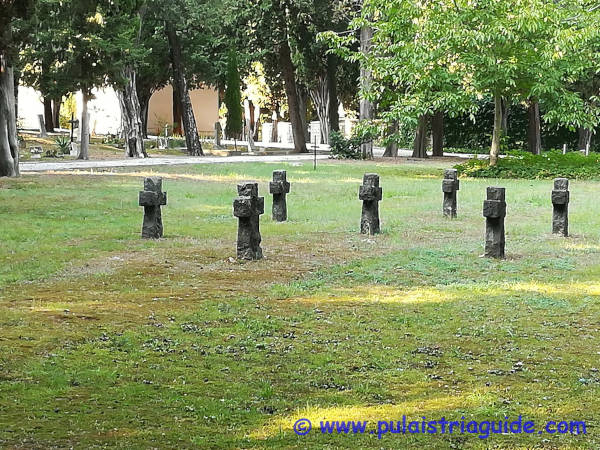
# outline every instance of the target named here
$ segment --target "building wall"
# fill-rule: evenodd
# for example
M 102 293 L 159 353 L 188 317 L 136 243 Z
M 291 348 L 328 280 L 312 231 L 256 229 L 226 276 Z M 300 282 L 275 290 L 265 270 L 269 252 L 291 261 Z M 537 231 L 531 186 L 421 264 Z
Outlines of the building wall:
M 94 99 L 87 104 L 91 119 L 90 128 L 91 134 L 118 134 L 121 127 L 121 115 L 119 102 L 115 92 L 112 88 L 93 89 Z M 202 133 L 213 133 L 215 123 L 218 119 L 218 91 L 211 89 L 200 89 L 189 91 L 197 124 L 198 131 Z M 163 131 L 165 123 L 172 124 L 172 87 L 168 86 L 153 95 L 150 101 L 148 119 L 148 130 L 150 134 L 156 134 Z M 39 129 L 38 114 L 43 114 L 43 102 L 40 93 L 29 87 L 19 86 L 19 116 L 21 126 L 27 129 Z M 80 91 L 75 94 L 77 112 L 76 117 L 81 119 L 82 103 L 82 95 Z
M 94 98 L 88 104 L 88 111 L 90 115 L 90 132 L 93 134 L 115 134 L 119 133 L 121 126 L 121 115 L 119 102 L 115 92 L 112 88 L 93 89 L 93 94 Z M 20 126 L 26 129 L 39 130 L 39 125 L 38 115 L 44 115 L 43 99 L 40 93 L 31 87 L 19 86 L 19 97 L 18 114 Z M 82 92 L 75 93 L 76 105 L 76 117 L 81 121 L 82 103 Z
M 218 121 L 218 94 L 217 90 L 207 88 L 190 91 L 190 96 L 199 133 L 213 133 L 215 121 Z M 164 88 L 154 93 L 150 100 L 148 116 L 148 130 L 149 134 L 158 134 L 164 132 L 164 127 L 165 123 L 172 125 L 173 119 L 173 104 L 172 100 L 173 92 L 172 87 L 169 85 Z M 169 133 L 173 129 L 169 127 Z

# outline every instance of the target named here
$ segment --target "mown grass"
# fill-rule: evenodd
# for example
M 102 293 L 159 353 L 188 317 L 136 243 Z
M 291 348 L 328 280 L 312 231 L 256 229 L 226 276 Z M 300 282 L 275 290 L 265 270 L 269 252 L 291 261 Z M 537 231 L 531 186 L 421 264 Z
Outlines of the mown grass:
M 0 261 L 0 445 L 7 448 L 96 447 L 147 448 L 597 448 L 599 410 L 600 247 L 595 182 L 572 182 L 571 237 L 564 240 L 550 235 L 550 181 L 463 179 L 459 196 L 459 219 L 448 222 L 441 217 L 441 168 L 439 164 L 322 163 L 315 173 L 310 165 L 250 164 L 159 168 L 90 175 L 40 175 L 0 181 L 2 216 Z M 370 420 L 372 431 L 377 420 L 400 420 L 405 413 L 410 419 L 489 420 L 523 417 L 540 424 L 548 420 L 586 420 L 587 435 L 493 435 L 485 441 L 474 435 L 356 435 L 327 435 L 318 430 L 319 420 Z M 272 169 L 286 167 L 292 186 L 288 205 L 290 221 L 284 225 L 271 222 L 269 195 L 261 225 L 266 260 L 241 264 L 234 261 L 236 223 L 230 212 L 237 180 L 256 179 L 264 195 Z M 507 187 L 507 260 L 494 261 L 481 258 L 483 233 L 482 202 L 487 184 Z M 162 175 L 170 204 L 164 209 L 165 239 L 156 242 L 140 241 L 141 211 L 136 204 L 142 176 L 150 173 Z M 383 234 L 372 238 L 357 235 L 361 207 L 356 194 L 364 172 L 379 172 L 385 196 L 380 206 Z M 314 421 L 311 434 L 296 437 L 291 426 L 302 416 Z

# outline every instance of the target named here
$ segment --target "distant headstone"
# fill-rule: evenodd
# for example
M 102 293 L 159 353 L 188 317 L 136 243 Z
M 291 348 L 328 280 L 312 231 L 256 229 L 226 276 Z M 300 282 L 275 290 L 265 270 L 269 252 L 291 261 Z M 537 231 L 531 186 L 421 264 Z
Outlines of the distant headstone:
M 29 149 L 31 155 L 31 159 L 41 159 L 42 153 L 43 155 L 43 151 L 42 147 L 38 146 L 30 146 Z
M 569 186 L 569 180 L 565 178 L 558 178 L 554 180 L 554 189 L 551 196 L 553 207 L 553 219 L 552 232 L 556 234 L 560 234 L 564 236 L 568 236 L 568 207 L 570 199 Z
M 290 192 L 290 183 L 287 182 L 286 175 L 287 175 L 285 170 L 277 170 L 273 172 L 273 180 L 269 186 L 269 191 L 273 195 L 272 216 L 274 221 L 282 222 L 287 220 L 287 213 L 286 194 Z
M 505 254 L 505 236 L 504 219 L 506 215 L 505 188 L 497 187 L 487 187 L 487 198 L 484 202 L 483 207 L 483 215 L 486 219 L 485 244 L 485 256 L 493 258 L 504 258 Z
M 39 137 L 46 138 L 48 135 L 46 130 L 45 121 L 44 115 L 40 114 L 38 116 L 39 125 L 40 133 Z
M 363 201 L 360 227 L 361 233 L 373 235 L 380 232 L 380 226 L 378 202 L 382 199 L 382 189 L 379 185 L 379 175 L 370 173 L 364 174 L 363 184 L 359 189 L 359 199 Z
M 70 144 L 69 155 L 72 156 L 78 156 L 79 154 L 79 149 L 76 143 L 75 142 L 71 142 Z
M 278 134 L 279 142 L 284 143 L 293 143 L 293 136 L 292 127 L 290 122 L 278 122 L 277 124 L 278 130 Z
M 315 143 L 319 145 L 322 143 L 321 123 L 318 121 L 311 121 L 309 125 L 310 141 L 311 143 Z
M 273 127 L 273 123 L 264 122 L 266 123 L 262 123 L 262 142 L 265 143 L 269 143 L 272 141 Z
M 264 213 L 264 197 L 258 197 L 258 183 L 254 182 L 244 182 L 237 185 L 238 194 L 233 203 L 233 215 L 239 219 L 238 227 L 237 246 L 237 259 L 256 260 L 263 258 L 262 250 L 260 246 L 261 241 L 260 228 L 260 215 Z
M 221 146 L 222 128 L 222 127 L 219 121 L 215 122 L 215 133 L 214 131 L 215 139 L 215 146 L 219 147 Z
M 446 169 L 444 173 L 444 178 L 442 184 L 442 190 L 444 195 L 443 206 L 443 217 L 456 218 L 457 214 L 457 192 L 459 189 L 459 183 L 457 171 L 456 169 Z
M 163 229 L 161 211 L 161 206 L 167 204 L 167 194 L 162 191 L 162 178 L 158 177 L 147 177 L 144 181 L 144 190 L 139 192 L 139 205 L 144 207 L 144 217 L 142 231 L 142 238 L 157 239 L 163 237 Z

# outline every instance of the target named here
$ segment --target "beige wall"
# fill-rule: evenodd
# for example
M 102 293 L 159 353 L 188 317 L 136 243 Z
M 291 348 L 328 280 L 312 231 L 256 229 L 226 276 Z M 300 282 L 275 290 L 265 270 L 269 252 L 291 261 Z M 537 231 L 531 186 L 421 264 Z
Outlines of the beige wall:
M 190 91 L 190 95 L 197 124 L 198 131 L 202 133 L 212 133 L 214 129 L 214 125 L 218 118 L 218 91 L 207 88 Z M 164 127 L 164 123 L 172 124 L 173 119 L 172 106 L 172 87 L 169 85 L 163 89 L 154 93 L 150 100 L 148 118 L 148 132 L 151 134 L 158 134 L 160 126 Z

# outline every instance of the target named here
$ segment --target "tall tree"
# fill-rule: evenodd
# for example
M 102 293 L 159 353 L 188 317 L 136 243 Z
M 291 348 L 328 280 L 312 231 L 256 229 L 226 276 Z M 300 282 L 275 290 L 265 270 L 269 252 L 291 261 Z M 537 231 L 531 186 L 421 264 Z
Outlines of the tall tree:
M 243 26 L 247 32 L 249 43 L 254 52 L 261 57 L 266 70 L 270 71 L 269 64 L 275 63 L 282 79 L 286 96 L 294 143 L 295 152 L 307 152 L 305 124 L 306 120 L 305 99 L 303 99 L 302 87 L 299 82 L 298 69 L 295 59 L 297 48 L 295 44 L 298 34 L 298 27 L 304 19 L 306 10 L 310 8 L 310 0 L 250 0 L 249 4 L 245 1 L 237 3 L 237 11 L 245 10 Z
M 595 115 L 586 110 L 584 103 L 577 93 L 570 89 L 568 82 L 588 68 L 596 65 L 589 44 L 598 32 L 595 19 L 591 20 L 580 0 L 564 0 L 560 2 L 548 2 L 544 0 L 517 0 L 511 3 L 504 0 L 487 0 L 480 2 L 465 0 L 444 0 L 436 2 L 418 2 L 414 0 L 365 0 L 361 19 L 350 25 L 352 30 L 370 23 L 375 30 L 371 57 L 350 52 L 350 58 L 364 60 L 375 74 L 371 94 L 382 100 L 382 117 L 393 118 L 416 125 L 422 115 L 442 110 L 450 115 L 470 110 L 479 98 L 492 98 L 496 109 L 490 152 L 490 165 L 497 162 L 502 140 L 504 99 L 523 101 L 534 98 L 544 103 L 546 121 L 572 125 L 597 121 Z M 342 50 L 349 42 L 346 36 L 330 36 L 333 45 Z
M 101 10 L 106 19 L 111 35 L 106 37 L 112 48 L 114 68 L 109 76 L 109 80 L 114 87 L 118 97 L 121 111 L 122 133 L 125 143 L 125 157 L 143 158 L 148 156 L 144 146 L 144 137 L 141 107 L 137 92 L 137 75 L 138 67 L 142 64 L 147 51 L 141 48 L 142 44 L 142 25 L 147 7 L 143 0 L 103 0 Z
M 232 50 L 229 55 L 228 62 L 226 87 L 224 101 L 227 108 L 227 112 L 225 134 L 230 138 L 238 139 L 242 130 L 242 103 L 240 87 L 240 77 L 238 69 L 236 52 Z
M 13 67 L 17 59 L 17 55 L 21 46 L 15 28 L 18 28 L 19 19 L 27 18 L 31 13 L 33 2 L 25 0 L 1 0 L 0 5 L 0 176 L 19 176 L 19 152 L 17 136 L 16 111 L 15 80 Z
M 174 91 L 179 95 L 179 99 L 182 109 L 181 114 L 187 149 L 189 154 L 195 156 L 199 156 L 204 154 L 199 137 L 195 118 L 189 92 L 188 82 L 185 73 L 183 62 L 181 41 L 177 34 L 175 24 L 171 22 L 166 22 L 166 31 L 169 43 L 171 55 L 171 61 L 173 73 L 173 81 Z

